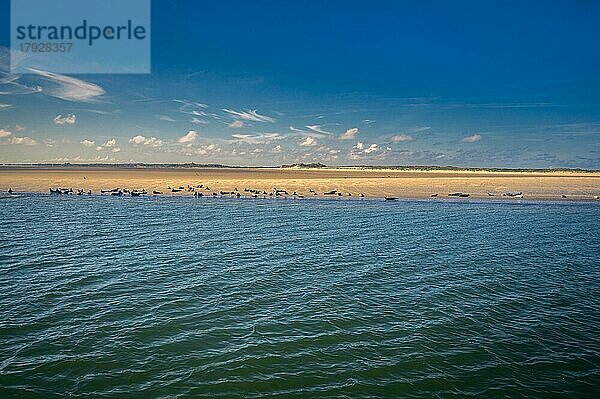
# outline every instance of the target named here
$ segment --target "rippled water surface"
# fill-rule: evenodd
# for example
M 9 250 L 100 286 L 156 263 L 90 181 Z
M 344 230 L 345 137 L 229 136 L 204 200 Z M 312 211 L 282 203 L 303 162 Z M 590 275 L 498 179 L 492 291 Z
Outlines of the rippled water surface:
M 266 200 L 25 196 L 0 200 L 0 398 L 73 396 L 78 397 L 258 397 L 269 393 L 277 397 L 600 397 L 600 203 L 506 203 L 447 201 L 406 201 Z

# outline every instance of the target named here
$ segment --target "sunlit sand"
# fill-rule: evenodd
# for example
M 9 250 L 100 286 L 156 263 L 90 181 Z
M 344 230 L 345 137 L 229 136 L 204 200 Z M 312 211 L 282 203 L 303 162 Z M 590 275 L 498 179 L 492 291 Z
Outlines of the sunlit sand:
M 436 170 L 432 171 L 410 170 L 362 169 L 358 168 L 338 169 L 246 168 L 146 168 L 88 167 L 64 167 L 48 168 L 37 167 L 33 168 L 0 168 L 0 189 L 5 193 L 10 187 L 15 192 L 49 192 L 49 188 L 63 187 L 98 194 L 103 190 L 117 188 L 147 190 L 149 194 L 157 190 L 167 195 L 193 195 L 186 186 L 203 185 L 201 192 L 209 196 L 214 192 L 238 190 L 242 195 L 249 196 L 244 188 L 270 192 L 275 188 L 307 197 L 319 197 L 334 189 L 345 197 L 357 197 L 362 194 L 367 197 L 429 198 L 436 193 L 438 197 L 447 197 L 449 193 L 460 192 L 469 194 L 470 198 L 496 199 L 507 198 L 501 194 L 523 192 L 523 198 L 533 199 L 564 200 L 596 200 L 600 193 L 600 172 L 555 171 L 549 172 L 512 172 L 457 170 Z M 183 191 L 173 193 L 168 187 L 185 187 Z

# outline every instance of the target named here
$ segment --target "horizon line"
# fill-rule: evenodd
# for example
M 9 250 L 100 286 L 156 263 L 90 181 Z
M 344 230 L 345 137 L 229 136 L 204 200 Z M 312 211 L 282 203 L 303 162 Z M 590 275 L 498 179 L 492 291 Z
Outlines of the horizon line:
M 277 166 L 258 166 L 230 165 L 214 163 L 209 163 L 205 164 L 192 162 L 168 163 L 125 162 L 121 163 L 77 163 L 65 162 L 61 163 L 45 162 L 38 162 L 34 163 L 1 163 L 0 168 L 39 167 L 108 167 L 112 168 L 119 167 L 134 168 L 136 167 L 145 168 L 212 168 L 216 169 L 220 168 L 243 169 L 287 169 L 298 168 L 321 169 L 355 169 L 359 168 L 366 169 L 426 170 L 455 170 L 478 171 L 538 171 L 542 172 L 561 171 L 571 171 L 595 173 L 600 172 L 600 169 L 573 168 L 563 167 L 534 168 L 496 167 L 471 167 L 447 165 L 442 166 L 438 165 L 326 165 L 319 163 L 302 163 L 284 164 Z

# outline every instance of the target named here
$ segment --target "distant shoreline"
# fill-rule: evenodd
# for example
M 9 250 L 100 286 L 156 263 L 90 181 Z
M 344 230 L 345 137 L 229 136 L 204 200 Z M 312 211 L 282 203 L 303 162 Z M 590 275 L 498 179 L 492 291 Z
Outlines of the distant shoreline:
M 426 165 L 354 165 L 329 166 L 320 164 L 295 164 L 275 166 L 241 166 L 217 164 L 173 163 L 120 163 L 116 164 L 102 163 L 84 163 L 80 164 L 64 163 L 57 164 L 51 163 L 42 163 L 20 164 L 5 163 L 0 165 L 0 169 L 8 170 L 13 169 L 104 169 L 112 170 L 117 169 L 169 169 L 173 170 L 206 169 L 267 170 L 350 170 L 383 171 L 426 172 L 476 172 L 501 173 L 600 173 L 600 169 L 566 168 L 509 168 L 444 166 Z

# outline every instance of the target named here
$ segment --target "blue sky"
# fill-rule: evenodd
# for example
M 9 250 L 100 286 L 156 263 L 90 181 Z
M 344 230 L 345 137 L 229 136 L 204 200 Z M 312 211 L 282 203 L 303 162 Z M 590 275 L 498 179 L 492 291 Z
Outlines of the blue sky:
M 4 67 L 0 75 L 0 162 L 190 162 L 241 165 L 277 165 L 295 162 L 320 162 L 330 165 L 370 164 L 375 165 L 444 165 L 500 167 L 600 167 L 600 23 L 600 2 L 589 1 L 468 2 L 337 1 L 315 2 L 245 1 L 204 2 L 196 1 L 152 1 L 152 73 L 147 75 L 12 75 L 5 70 L 9 40 L 9 1 L 0 0 L 0 46 Z

